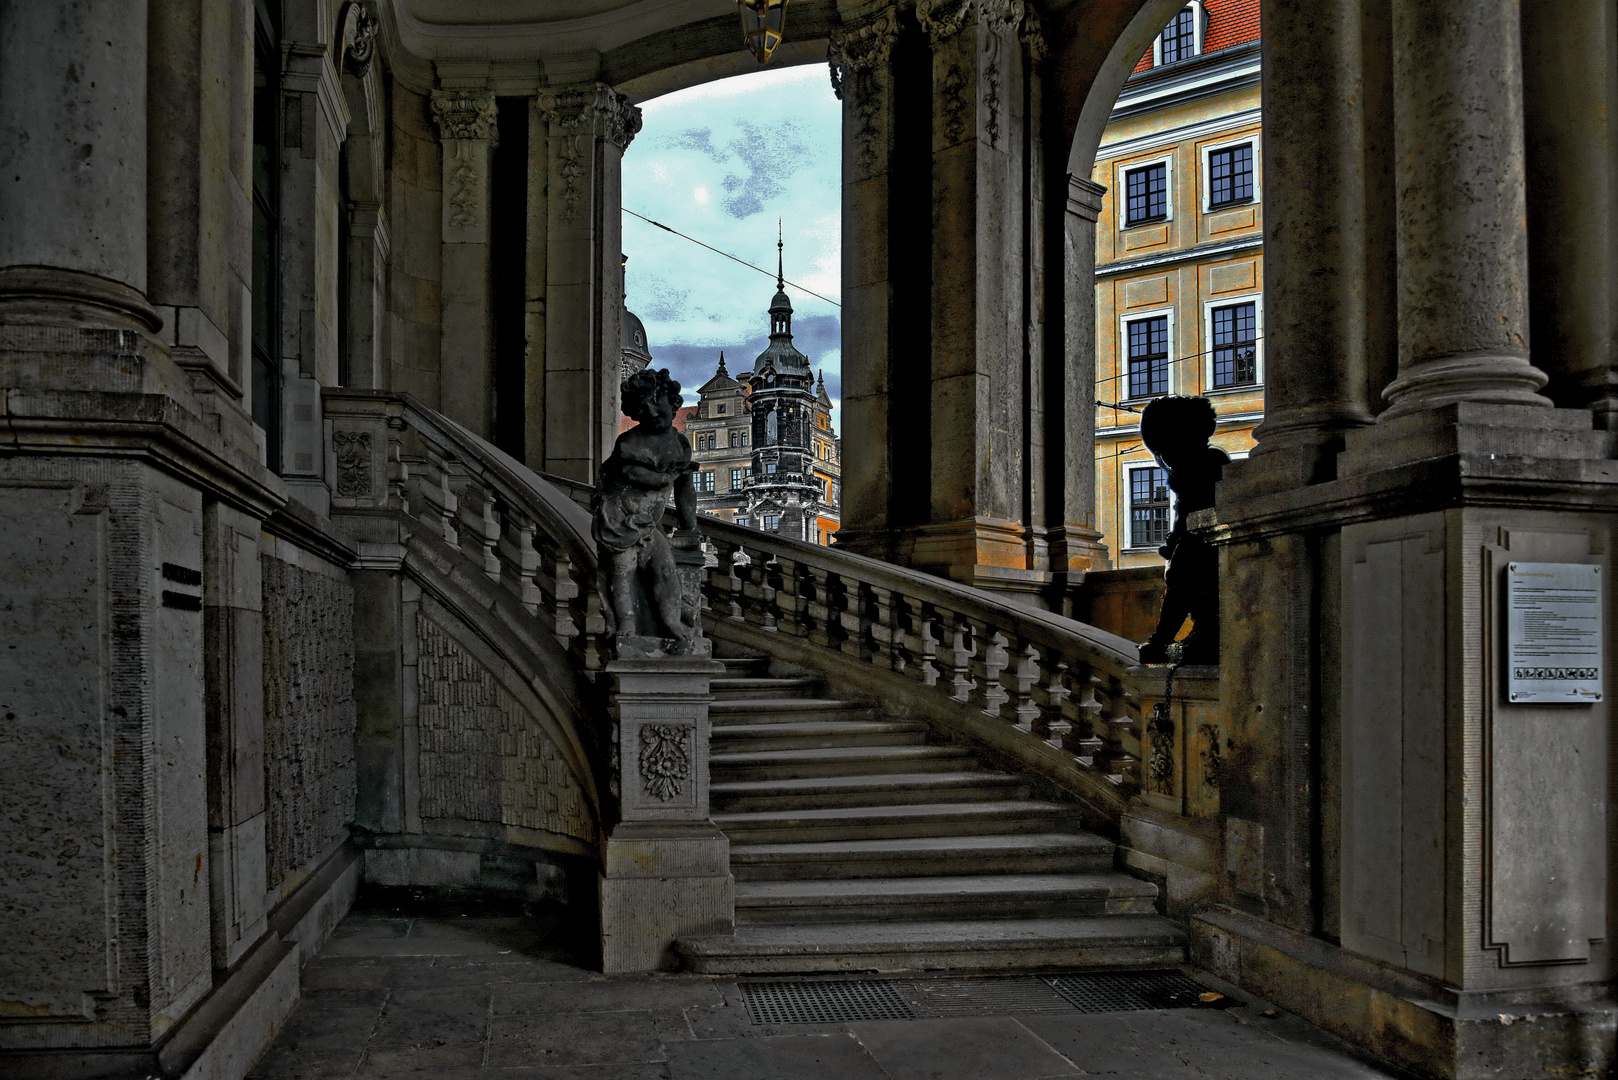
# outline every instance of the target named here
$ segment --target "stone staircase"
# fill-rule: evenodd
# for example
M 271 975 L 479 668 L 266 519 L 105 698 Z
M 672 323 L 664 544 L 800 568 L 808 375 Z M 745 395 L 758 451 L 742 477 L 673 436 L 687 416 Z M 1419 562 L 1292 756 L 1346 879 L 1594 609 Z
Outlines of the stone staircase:
M 1153 967 L 1184 963 L 1184 934 L 1156 913 L 1157 886 L 1114 870 L 1113 844 L 1081 829 L 1074 807 L 1030 798 L 1027 780 L 984 768 L 969 749 L 930 742 L 926 723 L 883 718 L 871 703 L 826 698 L 818 678 L 771 676 L 765 659 L 728 659 L 725 676 L 712 683 L 711 803 L 714 820 L 729 837 L 736 888 L 735 934 L 690 936 L 674 946 L 688 970 L 711 973 L 850 971 L 992 971 L 1087 967 Z

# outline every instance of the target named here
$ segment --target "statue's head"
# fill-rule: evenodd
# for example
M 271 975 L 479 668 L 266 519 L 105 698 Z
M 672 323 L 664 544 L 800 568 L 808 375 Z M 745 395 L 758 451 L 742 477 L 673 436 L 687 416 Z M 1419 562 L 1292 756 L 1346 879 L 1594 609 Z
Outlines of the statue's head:
M 1155 399 L 1146 405 L 1141 418 L 1141 437 L 1146 447 L 1172 467 L 1187 453 L 1206 446 L 1216 427 L 1216 416 L 1213 406 L 1206 398 L 1194 396 L 1168 396 Z
M 683 403 L 680 383 L 672 378 L 667 368 L 658 370 L 646 369 L 632 375 L 621 384 L 621 407 L 624 414 L 640 423 L 646 423 L 658 427 L 666 427 L 671 424 L 674 415 Z

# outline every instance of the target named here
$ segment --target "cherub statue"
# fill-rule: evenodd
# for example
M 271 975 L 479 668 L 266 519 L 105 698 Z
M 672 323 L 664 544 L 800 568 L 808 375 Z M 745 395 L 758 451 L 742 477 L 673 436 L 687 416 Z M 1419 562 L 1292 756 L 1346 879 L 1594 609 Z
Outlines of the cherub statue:
M 692 475 L 697 468 L 688 439 L 672 425 L 682 401 L 680 384 L 664 369 L 638 371 L 622 383 L 622 410 L 639 424 L 619 436 L 612 454 L 604 464 L 600 485 L 594 497 L 592 532 L 598 546 L 603 597 L 609 609 L 606 616 L 623 652 L 628 637 L 672 639 L 674 655 L 689 655 L 698 636 L 696 611 L 687 609 L 671 543 L 661 524 L 672 492 L 678 523 L 675 545 L 694 548 L 699 542 L 696 526 L 696 496 Z
M 1141 664 L 1167 663 L 1168 649 L 1188 615 L 1193 621 L 1193 629 L 1182 644 L 1181 664 L 1210 665 L 1219 663 L 1218 563 L 1216 550 L 1206 541 L 1189 533 L 1188 515 L 1214 505 L 1215 488 L 1229 459 L 1223 451 L 1208 444 L 1217 424 L 1212 404 L 1203 397 L 1172 396 L 1155 399 L 1146 406 L 1141 417 L 1141 439 L 1167 471 L 1169 488 L 1177 495 L 1173 527 L 1159 553 L 1170 561 L 1165 573 L 1166 589 L 1159 623 L 1150 638 L 1139 646 Z

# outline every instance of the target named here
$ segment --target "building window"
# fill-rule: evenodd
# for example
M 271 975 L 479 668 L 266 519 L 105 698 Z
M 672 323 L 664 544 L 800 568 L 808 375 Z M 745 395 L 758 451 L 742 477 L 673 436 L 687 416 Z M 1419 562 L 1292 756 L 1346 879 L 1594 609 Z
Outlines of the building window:
M 1211 150 L 1208 155 L 1209 193 L 1209 208 L 1214 209 L 1240 203 L 1252 202 L 1253 196 L 1253 157 L 1251 144 L 1240 145 Z
M 741 447 L 745 447 L 749 445 L 749 432 L 744 430 L 741 434 L 740 443 Z
M 744 527 L 750 527 L 751 523 L 749 518 L 744 516 L 740 516 L 736 518 L 736 525 Z
M 1214 389 L 1221 389 L 1254 385 L 1258 380 L 1256 338 L 1257 321 L 1255 302 L 1212 308 L 1212 384 Z
M 1128 343 L 1128 397 L 1135 398 L 1156 396 L 1168 393 L 1168 316 L 1162 315 L 1143 319 L 1133 320 L 1126 323 Z
M 763 516 L 763 526 L 766 531 L 778 531 L 779 527 L 779 515 L 767 514 Z
M 1194 57 L 1197 53 L 1197 12 L 1191 7 L 1187 7 L 1175 15 L 1166 26 L 1161 36 L 1160 63 L 1167 64 Z
M 1125 227 L 1165 220 L 1168 212 L 1167 203 L 1166 164 L 1160 162 L 1140 168 L 1127 170 L 1125 174 L 1126 204 Z
M 748 468 L 732 468 L 730 471 L 730 486 L 733 491 L 742 489 L 745 483 L 745 479 L 748 473 Z
M 765 465 L 765 473 L 772 475 L 776 473 L 777 469 L 776 463 L 770 462 Z
M 1158 467 L 1130 468 L 1130 507 L 1131 511 L 1130 546 L 1138 548 L 1160 546 L 1167 537 L 1170 505 L 1166 470 Z
M 776 410 L 770 410 L 766 416 L 766 445 L 776 445 L 778 438 L 778 420 Z
M 698 472 L 696 479 L 696 489 L 699 493 L 710 494 L 715 491 L 715 472 L 711 470 Z
M 729 445 L 733 448 L 739 445 L 738 444 L 739 432 L 734 430 L 729 433 Z
M 717 405 L 717 413 L 720 415 L 725 415 L 727 408 L 725 404 L 721 403 Z

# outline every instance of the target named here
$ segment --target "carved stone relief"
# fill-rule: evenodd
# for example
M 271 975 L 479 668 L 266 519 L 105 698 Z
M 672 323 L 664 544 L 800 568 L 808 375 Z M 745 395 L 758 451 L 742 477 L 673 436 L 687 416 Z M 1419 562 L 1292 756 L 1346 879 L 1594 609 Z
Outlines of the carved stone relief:
M 691 776 L 691 759 L 695 728 L 688 724 L 644 724 L 639 729 L 640 744 L 638 766 L 645 793 L 662 801 L 669 801 L 682 793 Z
M 944 80 L 942 89 L 944 117 L 943 130 L 947 144 L 952 145 L 960 141 L 965 134 L 967 122 L 967 102 L 966 98 L 967 76 L 959 64 L 952 64 Z
M 585 165 L 584 138 L 590 136 L 606 139 L 621 150 L 626 149 L 642 126 L 641 110 L 629 102 L 628 98 L 603 83 L 591 87 L 570 89 L 541 95 L 538 101 L 539 114 L 552 128 L 551 138 L 557 142 L 557 197 L 560 203 L 559 220 L 571 224 L 578 220 L 583 199 L 583 185 Z
M 345 67 L 359 79 L 365 76 L 376 53 L 376 41 L 381 25 L 376 15 L 363 3 L 351 2 L 346 4 L 339 21 L 341 46 L 339 51 Z
M 1150 725 L 1148 772 L 1148 781 L 1153 792 L 1165 795 L 1173 795 L 1175 791 L 1174 774 L 1174 730 L 1167 703 L 1157 703 Z
M 336 461 L 336 495 L 345 498 L 368 498 L 374 495 L 373 480 L 372 441 L 371 433 L 362 431 L 338 431 L 333 434 L 333 444 Z
M 443 139 L 460 139 L 483 140 L 491 138 L 495 132 L 496 112 L 495 100 L 492 94 L 463 91 L 442 91 L 434 90 L 430 107 Z

